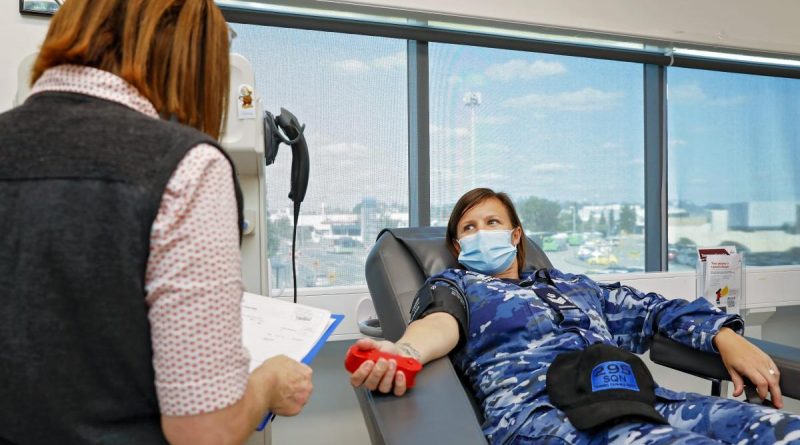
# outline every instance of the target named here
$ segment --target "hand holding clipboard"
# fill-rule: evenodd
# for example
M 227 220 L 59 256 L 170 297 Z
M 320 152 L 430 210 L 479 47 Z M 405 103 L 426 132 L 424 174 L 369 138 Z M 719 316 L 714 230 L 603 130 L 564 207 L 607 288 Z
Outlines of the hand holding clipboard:
M 336 314 L 331 314 L 330 324 L 319 340 L 300 362 L 310 366 L 312 361 L 322 348 L 327 340 L 344 318 L 344 315 Z M 257 428 L 257 431 L 261 431 L 274 419 L 275 415 L 269 411 Z
M 282 354 L 300 362 L 309 365 L 344 317 L 325 310 L 283 301 L 245 292 L 242 303 L 243 341 L 251 355 L 251 372 L 265 361 L 271 358 Z M 274 413 L 268 413 L 256 430 L 261 431 L 274 417 Z

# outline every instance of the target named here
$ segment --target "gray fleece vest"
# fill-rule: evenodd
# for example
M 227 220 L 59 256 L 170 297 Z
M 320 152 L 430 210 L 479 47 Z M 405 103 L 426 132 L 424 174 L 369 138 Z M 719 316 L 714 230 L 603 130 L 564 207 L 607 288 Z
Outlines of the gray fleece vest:
M 144 286 L 150 235 L 166 184 L 186 152 L 200 142 L 218 145 L 206 135 L 185 126 L 148 117 L 119 104 L 79 94 L 49 92 L 33 95 L 21 106 L 0 115 L 0 443 L 97 444 L 165 444 L 155 389 L 150 332 Z M 241 193 L 236 185 L 241 228 Z

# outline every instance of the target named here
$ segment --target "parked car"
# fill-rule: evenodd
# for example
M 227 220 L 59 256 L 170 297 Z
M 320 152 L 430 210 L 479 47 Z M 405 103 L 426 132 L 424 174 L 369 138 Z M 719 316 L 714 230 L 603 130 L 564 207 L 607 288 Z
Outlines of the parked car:
M 697 262 L 697 246 L 693 244 L 686 244 L 682 245 L 677 245 L 677 254 L 675 258 L 675 263 L 682 264 L 694 267 Z
M 591 265 L 609 266 L 613 266 L 617 265 L 618 261 L 617 257 L 610 253 L 603 253 L 599 251 L 596 251 L 588 258 L 587 263 Z
M 562 251 L 567 249 L 567 244 L 563 238 L 548 237 L 543 239 L 542 246 L 542 250 L 546 252 L 551 252 Z
M 328 253 L 343 254 L 351 254 L 359 250 L 363 249 L 363 244 L 358 240 L 353 238 L 347 237 L 339 238 L 334 240 L 333 246 L 327 250 Z
M 674 262 L 677 260 L 678 254 L 678 249 L 669 246 L 667 255 L 668 257 L 668 262 Z
M 579 247 L 576 253 L 577 258 L 581 260 L 587 260 L 592 254 L 595 250 L 594 250 L 593 246 L 586 244 L 588 245 L 583 245 Z
M 570 246 L 579 246 L 584 243 L 584 238 L 582 234 L 578 233 L 572 233 L 568 235 L 567 240 L 567 244 Z

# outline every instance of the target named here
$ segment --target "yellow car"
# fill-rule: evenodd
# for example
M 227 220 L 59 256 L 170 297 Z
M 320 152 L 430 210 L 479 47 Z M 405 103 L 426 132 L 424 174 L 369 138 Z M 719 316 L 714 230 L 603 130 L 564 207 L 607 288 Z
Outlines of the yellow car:
M 587 259 L 587 263 L 591 265 L 610 266 L 614 266 L 618 264 L 618 260 L 616 256 L 612 254 L 605 254 L 596 252 Z

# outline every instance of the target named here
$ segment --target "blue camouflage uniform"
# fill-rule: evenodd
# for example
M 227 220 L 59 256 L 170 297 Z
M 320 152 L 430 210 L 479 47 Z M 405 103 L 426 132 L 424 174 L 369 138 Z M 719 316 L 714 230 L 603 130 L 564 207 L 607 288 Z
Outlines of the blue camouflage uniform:
M 800 443 L 800 417 L 761 406 L 658 387 L 656 408 L 671 425 L 627 422 L 586 432 L 575 429 L 562 411 L 551 405 L 545 387 L 547 369 L 558 354 L 582 349 L 596 342 L 614 345 L 635 353 L 645 353 L 656 331 L 695 349 L 713 352 L 712 337 L 725 325 L 741 333 L 744 324 L 738 316 L 724 314 L 704 300 L 669 300 L 655 293 L 642 293 L 627 286 L 599 284 L 585 276 L 564 273 L 554 269 L 526 272 L 515 282 L 459 269 L 450 269 L 428 279 L 426 287 L 446 286 L 451 295 L 466 295 L 468 328 L 463 331 L 460 346 L 452 353 L 453 361 L 470 383 L 485 416 L 483 432 L 492 444 L 527 443 L 579 444 L 612 443 L 650 444 L 673 443 Z M 421 311 L 418 317 L 431 313 Z

